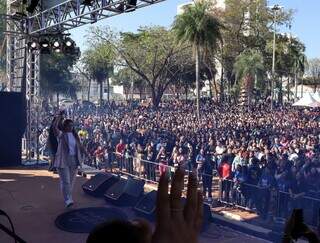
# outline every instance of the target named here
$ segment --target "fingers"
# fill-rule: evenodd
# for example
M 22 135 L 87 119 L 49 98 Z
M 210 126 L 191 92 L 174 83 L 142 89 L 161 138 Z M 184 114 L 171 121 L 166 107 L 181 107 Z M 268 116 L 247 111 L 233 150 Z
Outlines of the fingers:
M 170 194 L 170 206 L 171 215 L 174 219 L 183 220 L 183 207 L 181 199 L 183 187 L 184 187 L 184 170 L 178 168 L 176 171 L 172 181 L 171 189 Z
M 195 226 L 198 231 L 199 233 L 200 231 L 202 226 L 203 218 L 203 195 L 201 191 L 198 191 L 197 194 L 197 209 L 195 217 Z
M 168 177 L 164 174 L 162 174 L 159 181 L 158 191 L 156 204 L 156 208 L 157 224 L 166 224 L 170 219 L 170 208 L 168 192 Z
M 193 172 L 189 174 L 188 182 L 187 197 L 186 205 L 184 210 L 184 214 L 185 220 L 189 223 L 194 223 L 194 218 L 197 212 L 198 201 L 197 184 L 197 179 L 194 173 Z

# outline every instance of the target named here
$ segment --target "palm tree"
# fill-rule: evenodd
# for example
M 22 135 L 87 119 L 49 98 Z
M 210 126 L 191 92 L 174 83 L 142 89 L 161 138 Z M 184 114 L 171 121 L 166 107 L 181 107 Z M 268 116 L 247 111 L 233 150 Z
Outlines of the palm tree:
M 234 72 L 236 76 L 236 81 L 242 81 L 240 86 L 244 92 L 246 96 L 249 105 L 250 106 L 252 93 L 254 88 L 257 84 L 262 78 L 264 73 L 264 63 L 262 54 L 258 50 L 252 49 L 248 49 L 241 53 L 236 59 L 234 66 Z
M 114 51 L 110 46 L 104 44 L 100 44 L 88 50 L 84 54 L 84 56 L 82 60 L 85 68 L 89 73 L 92 78 L 96 80 L 99 85 L 100 89 L 100 106 L 103 102 L 103 87 L 104 81 L 107 81 L 107 85 L 108 95 L 107 100 L 109 104 L 110 84 L 109 79 L 113 71 L 113 66 L 115 56 Z
M 200 120 L 200 98 L 199 75 L 199 64 L 200 56 L 205 54 L 207 50 L 216 49 L 218 45 L 218 42 L 222 40 L 221 34 L 221 30 L 222 26 L 218 19 L 210 12 L 210 4 L 206 1 L 198 1 L 191 5 L 187 6 L 182 14 L 176 16 L 175 20 L 173 24 L 173 30 L 175 33 L 177 40 L 181 43 L 188 43 L 192 45 L 194 55 L 196 64 L 196 81 L 197 103 L 197 116 Z

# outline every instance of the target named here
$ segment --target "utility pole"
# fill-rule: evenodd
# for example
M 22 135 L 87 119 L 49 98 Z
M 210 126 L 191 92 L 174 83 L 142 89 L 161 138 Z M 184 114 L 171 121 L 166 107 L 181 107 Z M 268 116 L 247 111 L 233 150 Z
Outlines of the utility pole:
M 273 34 L 273 49 L 272 66 L 272 72 L 271 89 L 271 111 L 273 108 L 274 94 L 274 90 L 275 72 L 275 66 L 276 42 L 276 32 L 277 16 L 277 12 L 283 8 L 277 4 L 273 6 L 272 5 L 271 9 L 273 13 L 273 25 L 274 29 Z

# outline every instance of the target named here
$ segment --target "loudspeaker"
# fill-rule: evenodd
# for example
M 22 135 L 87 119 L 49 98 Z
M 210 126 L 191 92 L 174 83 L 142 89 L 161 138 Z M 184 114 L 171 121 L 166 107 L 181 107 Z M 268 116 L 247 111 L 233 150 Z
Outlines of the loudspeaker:
M 145 216 L 146 217 L 150 219 L 153 219 L 155 215 L 157 193 L 157 191 L 154 190 L 144 195 L 137 203 L 134 208 L 134 211 L 139 215 Z
M 116 205 L 121 206 L 131 206 L 135 205 L 137 201 L 143 192 L 144 190 L 144 186 L 145 182 L 141 180 L 130 178 L 128 178 L 128 180 L 121 178 L 120 180 L 111 187 L 105 192 L 104 196 L 107 202 L 110 202 Z
M 95 197 L 99 197 L 103 196 L 104 192 L 117 182 L 119 181 L 119 178 L 115 176 L 110 173 L 100 173 L 98 174 L 97 174 L 82 185 L 82 188 L 84 192 L 90 195 Z
M 25 131 L 26 125 L 26 112 L 23 100 L 22 94 L 17 92 L 0 92 L 0 131 L 0 167 L 5 166 L 16 166 L 21 165 L 22 136 Z

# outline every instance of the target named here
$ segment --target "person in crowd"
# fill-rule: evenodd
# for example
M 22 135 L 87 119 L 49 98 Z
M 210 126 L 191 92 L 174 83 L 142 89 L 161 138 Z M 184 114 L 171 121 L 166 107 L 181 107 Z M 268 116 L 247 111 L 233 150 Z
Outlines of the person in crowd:
M 207 198 L 209 203 L 213 202 L 212 201 L 212 193 L 213 169 L 213 164 L 210 152 L 205 154 L 205 159 L 202 165 L 202 179 L 203 191 L 203 195 Z
M 169 172 L 168 163 L 168 156 L 167 156 L 165 147 L 161 147 L 158 154 L 156 158 L 156 160 L 159 164 L 159 169 L 160 175 L 165 174 Z
M 120 139 L 119 143 L 116 145 L 116 149 L 115 150 L 118 167 L 120 168 L 120 171 L 123 167 L 123 159 L 125 147 L 125 143 L 124 143 L 123 139 Z
M 262 218 L 267 218 L 269 210 L 269 205 L 271 192 L 270 191 L 275 185 L 275 180 L 269 167 L 265 167 L 263 171 L 262 170 L 262 174 L 258 184 L 260 188 L 259 189 L 259 193 L 260 201 L 258 205 L 257 204 L 257 208 L 262 216 Z
M 204 163 L 206 158 L 205 157 L 205 152 L 203 148 L 201 148 L 199 153 L 196 158 L 197 170 L 197 174 L 199 182 L 201 179 L 202 181 L 203 165 Z

